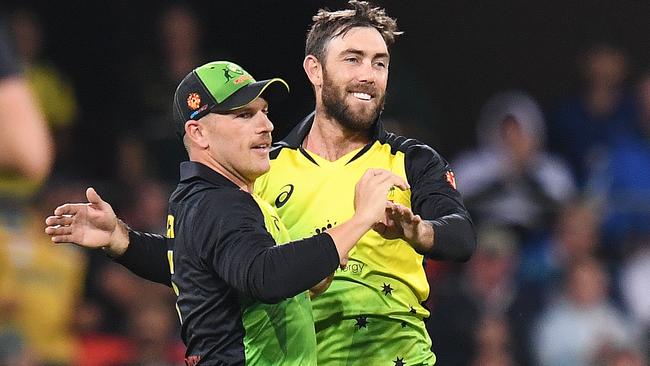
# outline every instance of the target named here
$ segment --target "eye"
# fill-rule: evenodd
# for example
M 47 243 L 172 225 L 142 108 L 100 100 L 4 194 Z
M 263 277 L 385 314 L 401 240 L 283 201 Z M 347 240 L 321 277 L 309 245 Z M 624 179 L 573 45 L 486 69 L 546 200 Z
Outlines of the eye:
M 387 63 L 383 61 L 377 61 L 376 63 L 375 61 L 375 66 L 379 67 L 380 68 L 385 68 L 387 67 Z
M 262 108 L 261 112 L 267 115 L 268 115 L 269 111 L 268 107 L 263 109 Z
M 241 112 L 236 115 L 237 118 L 249 119 L 252 118 L 253 114 L 251 112 L 245 111 L 247 112 Z
M 349 57 L 345 58 L 345 61 L 349 63 L 356 63 L 358 62 L 358 58 L 354 57 Z

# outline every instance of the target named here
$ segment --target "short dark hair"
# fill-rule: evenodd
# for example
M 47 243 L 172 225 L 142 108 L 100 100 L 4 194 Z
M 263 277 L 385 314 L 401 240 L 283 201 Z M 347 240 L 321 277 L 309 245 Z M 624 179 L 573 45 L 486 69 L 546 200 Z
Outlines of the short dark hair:
M 338 36 L 345 35 L 350 29 L 358 27 L 371 27 L 376 29 L 380 33 L 389 48 L 394 42 L 396 37 L 404 33 L 398 30 L 396 20 L 388 16 L 383 8 L 376 7 L 366 1 L 351 0 L 347 3 L 350 5 L 350 9 L 331 11 L 327 9 L 319 9 L 316 15 L 312 17 L 313 22 L 307 34 L 305 52 L 305 56 L 310 55 L 314 56 L 322 62 L 325 60 L 325 52 L 327 44 L 330 40 Z

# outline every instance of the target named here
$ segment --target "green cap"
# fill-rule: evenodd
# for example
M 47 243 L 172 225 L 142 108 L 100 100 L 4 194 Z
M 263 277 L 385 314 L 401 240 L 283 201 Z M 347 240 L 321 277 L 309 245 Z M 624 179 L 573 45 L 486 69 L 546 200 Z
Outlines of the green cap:
M 257 81 L 239 65 L 228 61 L 214 61 L 198 67 L 188 74 L 180 83 L 176 90 L 174 97 L 174 119 L 178 134 L 183 137 L 185 123 L 189 120 L 197 120 L 211 112 L 226 112 L 244 107 L 262 95 L 270 91 L 269 86 L 276 85 L 275 92 L 283 91 L 287 92 L 290 88 L 285 81 L 279 78 Z

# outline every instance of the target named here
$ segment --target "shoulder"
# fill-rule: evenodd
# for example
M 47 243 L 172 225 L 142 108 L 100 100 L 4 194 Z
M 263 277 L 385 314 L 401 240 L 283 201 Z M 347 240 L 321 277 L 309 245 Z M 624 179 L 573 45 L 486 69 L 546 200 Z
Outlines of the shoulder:
M 443 168 L 448 165 L 446 160 L 432 147 L 416 139 L 398 135 L 389 132 L 385 132 L 379 141 L 390 146 L 392 154 L 403 153 L 407 172 L 412 171 L 416 171 L 422 169 L 430 169 L 434 167 Z
M 245 217 L 249 217 L 253 219 L 258 219 L 263 217 L 259 207 L 250 194 L 241 190 L 230 187 L 203 187 L 202 189 L 198 189 L 183 200 L 186 208 L 192 211 L 193 221 L 207 222 L 211 222 L 235 219 L 239 220 Z
M 406 156 L 411 158 L 416 157 L 438 160 L 443 159 L 438 152 L 430 146 L 416 139 L 394 134 L 395 133 L 386 132 L 379 141 L 383 144 L 388 144 L 391 148 L 391 153 L 396 154 L 394 153 L 400 152 L 404 153 Z

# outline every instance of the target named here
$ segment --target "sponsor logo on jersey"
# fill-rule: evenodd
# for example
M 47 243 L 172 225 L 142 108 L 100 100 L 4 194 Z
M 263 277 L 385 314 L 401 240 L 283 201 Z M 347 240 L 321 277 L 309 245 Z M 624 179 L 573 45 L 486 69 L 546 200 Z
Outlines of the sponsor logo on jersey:
M 274 203 L 276 208 L 281 208 L 288 201 L 292 194 L 294 190 L 294 185 L 292 184 L 287 184 L 281 188 L 281 192 L 278 195 Z

